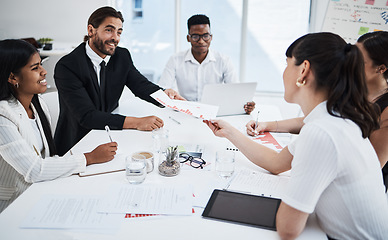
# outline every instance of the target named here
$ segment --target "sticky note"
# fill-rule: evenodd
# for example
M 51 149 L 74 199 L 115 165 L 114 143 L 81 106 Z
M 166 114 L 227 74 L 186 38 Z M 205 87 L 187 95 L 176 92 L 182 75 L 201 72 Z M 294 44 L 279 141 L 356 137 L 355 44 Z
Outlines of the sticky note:
M 369 27 L 360 27 L 358 34 L 361 35 L 362 35 L 368 32 L 369 31 Z

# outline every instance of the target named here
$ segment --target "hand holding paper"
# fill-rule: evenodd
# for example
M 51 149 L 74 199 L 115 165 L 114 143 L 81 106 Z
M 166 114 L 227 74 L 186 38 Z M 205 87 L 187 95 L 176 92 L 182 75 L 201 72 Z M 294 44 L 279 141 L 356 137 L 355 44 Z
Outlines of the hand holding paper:
M 152 94 L 151 95 L 153 98 L 164 106 L 173 109 L 187 114 L 204 120 L 214 119 L 216 117 L 218 110 L 218 108 L 220 107 L 211 105 L 203 104 L 195 102 L 187 101 L 173 100 L 168 97 L 162 90 L 159 90 Z

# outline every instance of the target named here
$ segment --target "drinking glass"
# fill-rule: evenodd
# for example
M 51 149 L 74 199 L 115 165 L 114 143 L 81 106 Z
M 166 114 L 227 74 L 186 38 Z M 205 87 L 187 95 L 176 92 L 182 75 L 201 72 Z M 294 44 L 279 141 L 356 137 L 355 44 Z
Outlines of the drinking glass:
M 169 146 L 169 132 L 168 130 L 163 128 L 159 128 L 152 131 L 153 145 L 154 150 L 156 154 L 159 154 L 165 151 Z
M 235 168 L 235 154 L 234 152 L 226 151 L 219 151 L 217 152 L 216 153 L 216 171 L 219 177 L 226 179 L 232 176 L 233 173 Z
M 146 166 L 147 166 L 146 162 L 146 158 L 145 156 L 138 153 L 135 153 L 130 156 L 126 156 L 126 177 L 129 183 L 134 184 L 138 184 L 142 183 L 145 179 L 147 174 L 147 170 Z

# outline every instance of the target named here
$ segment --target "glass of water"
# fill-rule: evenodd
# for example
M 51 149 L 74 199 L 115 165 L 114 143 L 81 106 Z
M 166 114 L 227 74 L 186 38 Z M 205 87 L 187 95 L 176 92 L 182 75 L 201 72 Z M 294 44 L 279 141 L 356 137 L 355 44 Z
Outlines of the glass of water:
M 152 131 L 152 135 L 154 148 L 154 152 L 157 154 L 159 154 L 166 150 L 169 145 L 169 132 L 168 130 L 163 128 L 159 128 Z
M 216 171 L 219 177 L 226 179 L 230 177 L 231 177 L 234 172 L 235 166 L 235 154 L 234 152 L 226 151 L 220 151 L 216 152 Z
M 138 153 L 135 153 L 130 156 L 126 156 L 126 177 L 129 183 L 134 184 L 138 184 L 142 183 L 145 179 L 147 174 L 146 162 L 146 158 L 145 156 Z

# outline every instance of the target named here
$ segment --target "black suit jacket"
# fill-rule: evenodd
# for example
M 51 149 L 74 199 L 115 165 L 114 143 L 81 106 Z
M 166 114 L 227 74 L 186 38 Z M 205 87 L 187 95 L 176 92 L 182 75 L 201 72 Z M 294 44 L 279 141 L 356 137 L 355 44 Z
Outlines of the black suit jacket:
M 159 106 L 161 106 L 149 95 L 161 88 L 146 79 L 134 66 L 129 51 L 124 48 L 117 47 L 114 54 L 111 57 L 106 67 L 106 72 L 105 109 L 101 109 L 100 88 L 97 81 L 97 77 L 90 59 L 86 54 L 85 43 L 82 43 L 69 54 L 61 58 L 56 65 L 54 73 L 55 81 L 59 96 L 60 112 L 54 139 L 57 149 L 59 155 L 63 155 L 92 129 L 104 129 L 105 125 L 109 125 L 110 129 L 122 129 L 125 118 L 125 116 L 110 113 L 118 106 L 118 101 L 121 96 L 124 86 L 126 86 L 138 97 Z

